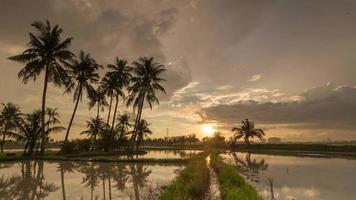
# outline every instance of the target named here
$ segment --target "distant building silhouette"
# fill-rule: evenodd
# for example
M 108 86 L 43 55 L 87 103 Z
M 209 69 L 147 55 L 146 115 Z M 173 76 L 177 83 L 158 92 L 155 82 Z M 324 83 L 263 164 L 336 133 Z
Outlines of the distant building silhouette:
M 270 137 L 272 138 L 268 138 L 268 143 L 281 143 L 281 138 L 277 137 Z

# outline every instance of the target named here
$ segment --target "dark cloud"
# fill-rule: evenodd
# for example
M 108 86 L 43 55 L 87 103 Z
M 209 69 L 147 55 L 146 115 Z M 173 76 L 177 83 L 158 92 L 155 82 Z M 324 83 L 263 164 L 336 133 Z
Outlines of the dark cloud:
M 242 102 L 232 105 L 222 105 L 206 108 L 200 113 L 204 121 L 209 120 L 213 120 L 229 124 L 235 124 L 244 118 L 248 118 L 264 124 L 288 124 L 292 127 L 297 128 L 342 129 L 356 129 L 356 113 L 354 112 L 356 109 L 356 87 L 344 86 L 337 87 L 331 83 L 327 85 L 310 89 L 299 96 L 300 100 L 296 101 L 280 102 L 265 102 L 261 103 L 254 101 Z

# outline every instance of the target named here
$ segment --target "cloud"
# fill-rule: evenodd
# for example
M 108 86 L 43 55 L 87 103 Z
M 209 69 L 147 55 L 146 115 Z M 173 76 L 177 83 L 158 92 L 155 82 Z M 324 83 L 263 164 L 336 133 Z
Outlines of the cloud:
M 263 75 L 261 74 L 256 74 L 254 75 L 247 81 L 252 82 L 253 82 L 257 81 L 261 79 Z
M 232 105 L 224 104 L 203 108 L 200 114 L 203 118 L 203 121 L 218 121 L 227 124 L 233 124 L 238 123 L 241 119 L 248 118 L 263 124 L 289 124 L 290 127 L 297 128 L 339 129 L 349 129 L 356 130 L 356 113 L 354 112 L 356 109 L 356 88 L 351 86 L 337 86 L 333 84 L 328 84 L 326 85 L 312 88 L 299 95 L 299 99 L 296 101 L 291 100 L 287 101 L 271 102 L 260 102 L 252 100 L 248 101 L 238 102 Z

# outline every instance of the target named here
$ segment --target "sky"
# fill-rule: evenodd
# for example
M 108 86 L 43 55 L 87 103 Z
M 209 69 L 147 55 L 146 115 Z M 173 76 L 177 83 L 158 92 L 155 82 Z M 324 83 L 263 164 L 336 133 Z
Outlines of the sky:
M 23 65 L 6 59 L 23 52 L 29 39 L 28 32 L 35 32 L 30 25 L 35 20 L 48 20 L 53 24 L 59 24 L 64 30 L 63 37 L 74 37 L 70 50 L 77 54 L 81 49 L 91 54 L 97 61 L 104 66 L 113 62 L 116 56 L 126 59 L 131 62 L 141 56 L 154 56 L 157 61 L 165 65 L 167 70 L 164 75 L 167 80 L 164 84 L 168 94 L 159 96 L 161 103 L 150 110 L 147 105 L 143 112 L 143 117 L 149 122 L 154 133 L 153 137 L 165 137 L 168 131 L 169 136 L 175 136 L 196 133 L 198 137 L 208 136 L 212 130 L 220 130 L 227 138 L 232 135 L 231 128 L 240 125 L 242 120 L 247 118 L 255 122 L 257 127 L 265 129 L 266 137 L 279 137 L 286 141 L 322 141 L 328 138 L 335 140 L 356 140 L 356 0 L 165 0 L 31 0 L 0 0 L 0 102 L 13 102 L 19 105 L 24 113 L 40 108 L 43 80 L 42 76 L 34 82 L 30 82 L 25 85 L 16 77 Z M 67 126 L 74 107 L 72 94 L 63 94 L 64 89 L 50 86 L 47 97 L 47 106 L 59 108 L 63 127 Z M 95 116 L 95 110 L 89 110 L 85 98 L 79 105 L 70 138 L 84 137 L 80 132 L 84 130 L 88 119 Z M 121 100 L 119 110 L 120 114 L 132 112 L 132 108 L 126 108 Z M 52 136 L 57 140 L 64 139 L 64 132 Z M 107 110 L 100 114 L 106 118 Z

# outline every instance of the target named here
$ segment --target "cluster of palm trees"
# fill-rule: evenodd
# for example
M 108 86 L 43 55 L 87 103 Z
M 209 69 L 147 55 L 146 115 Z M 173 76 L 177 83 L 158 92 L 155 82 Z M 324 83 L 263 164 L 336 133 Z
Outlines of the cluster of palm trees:
M 70 132 L 76 113 L 79 104 L 82 100 L 83 96 L 89 98 L 89 108 L 97 107 L 97 114 L 95 118 L 91 118 L 87 123 L 88 130 L 84 131 L 83 133 L 90 135 L 94 144 L 98 136 L 108 139 L 108 150 L 113 149 L 115 139 L 122 138 L 130 132 L 131 136 L 127 143 L 127 151 L 132 152 L 139 143 L 139 139 L 152 132 L 148 129 L 148 123 L 141 118 L 145 102 L 152 108 L 153 103 L 159 103 L 157 96 L 158 91 L 165 93 L 165 88 L 159 83 L 166 81 L 161 77 L 162 73 L 166 70 L 164 66 L 155 61 L 153 57 L 141 57 L 130 66 L 126 60 L 116 57 L 114 64 L 109 64 L 107 67 L 109 71 L 105 73 L 104 77 L 100 80 L 99 71 L 105 67 L 98 64 L 91 55 L 81 50 L 78 57 L 68 49 L 73 39 L 72 37 L 61 39 L 63 30 L 57 25 L 52 27 L 49 21 L 41 22 L 36 21 L 31 25 L 37 30 L 37 34 L 29 33 L 30 39 L 27 49 L 21 54 L 10 57 L 9 59 L 25 65 L 18 75 L 24 84 L 31 80 L 35 81 L 44 71 L 44 79 L 41 111 L 26 116 L 24 122 L 36 121 L 36 127 L 30 127 L 36 130 L 37 137 L 36 140 L 40 141 L 40 152 L 44 153 L 46 145 L 46 138 L 51 130 L 49 126 L 54 124 L 54 119 L 46 115 L 46 101 L 48 84 L 51 83 L 56 86 L 65 88 L 65 93 L 73 93 L 74 109 L 68 126 L 66 130 L 63 146 L 67 145 Z M 123 115 L 117 116 L 118 110 L 118 105 L 120 101 L 128 107 L 133 105 L 134 113 L 136 110 L 136 117 L 131 131 L 128 130 L 131 126 L 128 115 Z M 17 124 L 5 124 L 0 121 L 3 135 L 10 134 L 8 130 L 15 129 L 24 133 L 27 127 L 19 128 Z M 108 106 L 108 115 L 105 123 L 99 112 Z M 55 130 L 59 130 L 63 128 L 54 126 Z M 28 146 L 32 147 L 32 142 L 29 142 Z M 109 103 L 106 101 L 109 97 Z
M 24 154 L 28 154 L 30 155 L 35 152 L 39 152 L 41 141 L 41 125 L 42 113 L 39 109 L 31 113 L 25 114 L 21 112 L 19 106 L 12 103 L 8 103 L 6 104 L 2 104 L 3 108 L 0 114 L 0 121 L 2 137 L 1 146 L 1 152 L 3 152 L 3 148 L 6 140 L 6 136 L 13 138 L 21 142 L 25 142 Z M 59 132 L 65 129 L 64 127 L 60 126 L 59 114 L 56 108 L 46 108 L 45 112 L 46 118 L 45 127 L 44 132 L 45 130 L 45 144 L 49 141 L 49 134 Z

